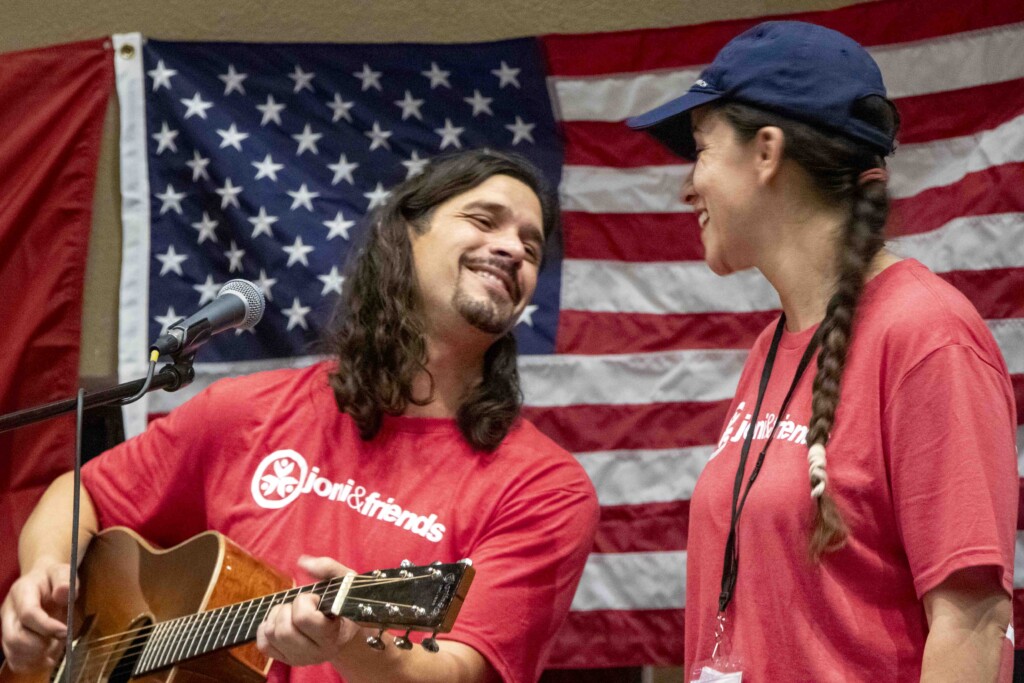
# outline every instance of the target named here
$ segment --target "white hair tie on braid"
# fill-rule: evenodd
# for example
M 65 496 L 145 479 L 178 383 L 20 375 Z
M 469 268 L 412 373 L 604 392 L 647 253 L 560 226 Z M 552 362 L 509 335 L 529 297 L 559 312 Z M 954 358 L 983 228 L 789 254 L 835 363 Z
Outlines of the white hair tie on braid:
M 811 486 L 811 495 L 812 499 L 817 499 L 821 497 L 824 492 L 827 483 L 826 462 L 826 451 L 824 445 L 820 443 L 815 443 L 808 450 L 809 475 Z

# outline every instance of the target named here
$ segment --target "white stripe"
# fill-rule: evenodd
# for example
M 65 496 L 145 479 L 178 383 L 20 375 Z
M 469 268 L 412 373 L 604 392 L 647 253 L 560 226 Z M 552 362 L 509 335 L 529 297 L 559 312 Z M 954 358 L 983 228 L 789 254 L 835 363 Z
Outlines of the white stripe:
M 113 35 L 113 53 L 120 114 L 120 170 L 122 209 L 122 245 L 118 353 L 118 377 L 122 383 L 144 377 L 147 369 L 149 268 L 150 258 L 149 210 L 150 196 L 148 177 L 146 125 L 141 35 L 133 33 Z M 139 401 L 124 408 L 125 436 L 131 437 L 145 430 L 148 396 Z
M 1015 633 L 1014 628 L 1012 623 L 1010 623 L 1007 628 L 1006 637 L 1011 643 L 1015 643 Z
M 890 195 L 897 199 L 911 197 L 925 190 L 948 186 L 961 180 L 968 174 L 1006 164 L 1024 162 L 1024 116 L 1020 116 L 993 129 L 970 135 L 902 146 L 898 149 L 890 163 Z M 680 188 L 692 165 L 673 165 L 624 168 L 584 166 L 566 166 L 563 171 L 560 193 L 564 210 L 594 213 L 674 213 L 692 211 L 680 198 Z
M 751 269 L 725 277 L 716 276 L 702 261 L 639 263 L 603 260 L 566 259 L 563 263 L 562 307 L 566 310 L 605 312 L 667 314 L 685 314 L 715 312 L 745 312 L 779 308 L 777 295 L 765 279 L 755 270 Z M 893 251 L 918 258 L 935 272 L 1024 267 L 1024 214 L 1002 214 L 959 218 L 931 232 L 893 240 Z
M 901 255 L 917 259 L 935 272 L 947 272 L 963 270 L 981 270 L 1024 267 L 1024 213 L 1007 213 L 957 218 L 932 231 L 901 237 L 891 241 L 892 250 Z
M 873 48 L 869 50 L 881 69 L 889 98 L 897 98 L 949 91 L 1024 78 L 1024 61 L 1021 57 L 1021 47 L 1024 43 L 1024 24 L 1018 23 L 987 29 L 950 35 L 905 45 L 893 45 Z
M 588 166 L 564 166 L 559 191 L 563 210 L 593 213 L 670 213 L 691 212 L 693 208 L 681 202 L 680 193 L 683 181 L 690 171 L 691 164 L 679 165 L 625 168 L 615 168 Z
M 948 186 L 959 181 L 969 174 L 1002 165 L 1024 161 L 1024 116 L 1019 116 L 993 129 L 965 136 L 903 146 L 898 149 L 890 163 L 891 179 L 889 185 L 890 195 L 895 198 L 907 198 L 929 189 Z
M 1024 318 L 990 320 L 986 321 L 1001 351 L 1011 374 L 1024 374 Z
M 569 355 L 547 356 L 522 356 L 519 365 L 525 402 L 532 407 L 554 407 L 576 405 L 622 405 L 664 402 L 696 402 L 732 399 L 747 354 L 745 350 L 685 350 L 653 353 L 598 356 Z
M 663 552 L 607 554 L 594 553 L 588 557 L 580 583 L 570 608 L 575 611 L 647 609 L 681 609 L 685 607 L 686 551 Z
M 697 479 L 713 450 L 713 445 L 686 448 L 649 450 L 624 450 L 575 454 L 578 460 L 595 486 L 600 504 L 604 506 L 670 502 L 690 499 Z
M 750 269 L 724 277 L 715 275 L 703 261 L 688 261 L 653 263 L 639 263 L 599 260 L 566 259 L 563 264 L 562 310 L 658 314 L 677 313 L 744 312 L 778 309 L 780 305 L 777 294 L 758 270 Z
M 876 47 L 869 50 L 879 64 L 890 98 L 897 98 L 935 93 L 1024 78 L 1024 60 L 1020 60 L 1021 46 L 1024 42 L 1024 23 L 912 43 Z M 548 86 L 556 99 L 560 118 L 566 121 L 600 121 L 617 122 L 642 113 L 683 94 L 689 89 L 704 67 L 700 65 L 678 69 L 594 77 L 551 77 Z

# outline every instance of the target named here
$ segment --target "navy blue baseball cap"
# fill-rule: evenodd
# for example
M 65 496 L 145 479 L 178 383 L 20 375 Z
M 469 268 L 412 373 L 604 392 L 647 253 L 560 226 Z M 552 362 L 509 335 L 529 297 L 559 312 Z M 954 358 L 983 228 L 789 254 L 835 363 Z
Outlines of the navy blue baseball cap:
M 692 135 L 689 112 L 696 107 L 720 99 L 748 104 L 843 135 L 871 146 L 883 156 L 890 154 L 895 146 L 894 136 L 855 116 L 855 104 L 863 98 L 874 95 L 886 97 L 886 91 L 878 65 L 863 47 L 842 33 L 809 23 L 792 21 L 770 21 L 754 26 L 727 43 L 686 94 L 627 121 L 629 127 L 646 131 L 675 153 L 692 159 L 695 145 Z

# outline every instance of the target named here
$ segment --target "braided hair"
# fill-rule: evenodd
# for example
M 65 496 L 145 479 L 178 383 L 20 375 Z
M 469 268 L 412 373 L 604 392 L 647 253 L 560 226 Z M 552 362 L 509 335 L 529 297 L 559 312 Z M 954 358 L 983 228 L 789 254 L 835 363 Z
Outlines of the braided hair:
M 741 142 L 750 142 L 759 130 L 767 126 L 779 127 L 785 135 L 784 156 L 800 165 L 809 175 L 817 191 L 830 203 L 848 208 L 848 215 L 836 245 L 836 282 L 821 327 L 821 342 L 812 392 L 812 413 L 807 437 L 812 495 L 817 501 L 809 549 L 814 560 L 845 545 L 848 529 L 834 500 L 825 489 L 827 480 L 824 448 L 829 440 L 839 402 L 841 383 L 857 306 L 871 264 L 884 245 L 884 229 L 889 209 L 889 199 L 884 179 L 876 177 L 866 182 L 860 182 L 861 173 L 870 169 L 884 167 L 884 160 L 876 150 L 846 137 L 755 107 L 734 101 L 713 105 L 715 109 L 731 125 Z M 853 115 L 894 136 L 899 126 L 898 112 L 890 101 L 880 96 L 871 96 L 857 102 Z

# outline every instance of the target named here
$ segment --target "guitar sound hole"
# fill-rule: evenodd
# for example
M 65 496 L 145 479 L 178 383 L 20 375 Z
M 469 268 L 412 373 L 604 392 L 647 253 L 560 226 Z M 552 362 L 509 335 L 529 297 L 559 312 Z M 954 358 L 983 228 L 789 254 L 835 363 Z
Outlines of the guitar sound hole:
M 131 631 L 137 631 L 138 633 L 127 648 L 122 651 L 116 665 L 107 679 L 107 683 L 128 683 L 132 677 L 132 673 L 141 654 L 143 647 L 147 641 L 149 632 L 148 627 L 152 624 L 152 620 L 147 617 L 143 617 L 138 619 L 131 624 Z

